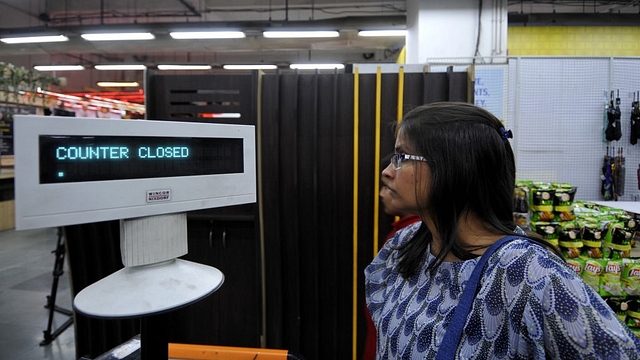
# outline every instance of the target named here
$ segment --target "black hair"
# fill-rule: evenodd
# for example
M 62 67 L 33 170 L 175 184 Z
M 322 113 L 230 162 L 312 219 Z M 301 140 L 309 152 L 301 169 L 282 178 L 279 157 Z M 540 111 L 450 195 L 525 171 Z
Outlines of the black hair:
M 513 219 L 513 198 L 515 182 L 515 160 L 509 141 L 501 134 L 504 130 L 503 124 L 491 113 L 475 105 L 458 102 L 440 102 L 420 106 L 407 113 L 398 126 L 397 134 L 401 134 L 413 148 L 416 154 L 427 158 L 431 175 L 428 187 L 427 198 L 418 198 L 418 205 L 422 218 L 427 214 L 432 219 L 442 243 L 435 260 L 426 268 L 433 273 L 450 252 L 461 260 L 467 260 L 478 256 L 470 252 L 476 249 L 463 248 L 458 240 L 457 228 L 460 218 L 472 212 L 495 234 L 515 235 L 516 224 Z M 433 236 L 424 223 L 412 239 L 399 247 L 400 253 L 399 272 L 406 278 L 414 275 Z M 416 194 L 425 194 L 424 189 L 416 189 Z M 544 240 L 533 239 L 539 243 Z
M 392 158 L 395 154 L 393 152 L 389 153 L 381 158 L 381 169 L 383 169 L 387 167 L 390 163 Z

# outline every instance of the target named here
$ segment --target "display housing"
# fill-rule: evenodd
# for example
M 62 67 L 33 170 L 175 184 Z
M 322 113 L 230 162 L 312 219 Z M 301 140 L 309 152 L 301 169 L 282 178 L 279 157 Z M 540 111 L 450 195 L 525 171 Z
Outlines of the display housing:
M 256 202 L 255 127 L 247 125 L 238 125 L 147 120 L 124 120 L 25 115 L 15 115 L 15 162 L 16 230 L 67 225 L 179 212 Z

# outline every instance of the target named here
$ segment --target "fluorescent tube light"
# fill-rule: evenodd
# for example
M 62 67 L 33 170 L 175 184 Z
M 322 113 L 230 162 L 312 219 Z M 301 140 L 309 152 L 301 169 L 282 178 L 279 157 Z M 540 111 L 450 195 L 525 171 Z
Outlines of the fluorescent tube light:
M 97 82 L 97 85 L 101 87 L 139 87 L 139 83 L 136 81 L 129 82 L 125 81 L 100 81 L 102 82 Z
M 359 31 L 358 34 L 359 36 L 370 37 L 406 37 L 407 33 L 407 30 L 369 30 L 365 31 Z
M 157 65 L 158 70 L 209 70 L 213 67 L 210 65 Z
M 148 32 L 144 33 L 103 33 L 81 34 L 82 38 L 89 41 L 102 41 L 125 40 L 148 40 L 155 39 L 154 35 Z
M 93 67 L 97 70 L 142 70 L 146 69 L 146 66 L 141 64 L 119 64 L 115 65 L 96 65 Z
M 291 64 L 290 67 L 292 69 L 344 69 L 344 64 L 312 64 L 302 63 L 300 64 Z
M 230 70 L 268 70 L 277 69 L 277 65 L 265 64 L 260 64 L 256 65 L 223 65 L 223 69 Z
M 69 71 L 84 70 L 84 67 L 81 65 L 44 65 L 40 66 L 34 66 L 34 69 L 38 71 Z
M 339 37 L 339 31 L 264 31 L 262 35 L 266 38 L 310 38 L 333 37 Z
M 245 37 L 245 33 L 238 31 L 192 31 L 190 32 L 170 32 L 170 36 L 174 39 L 222 39 L 243 38 Z
M 49 35 L 47 36 L 31 36 L 15 37 L 1 38 L 0 41 L 7 44 L 14 44 L 35 43 L 58 42 L 69 41 L 69 37 L 62 35 Z

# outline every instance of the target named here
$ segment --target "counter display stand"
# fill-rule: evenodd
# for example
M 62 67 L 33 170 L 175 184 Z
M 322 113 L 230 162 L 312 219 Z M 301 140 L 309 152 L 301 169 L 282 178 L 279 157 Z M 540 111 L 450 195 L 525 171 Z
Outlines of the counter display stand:
M 185 213 L 121 220 L 120 226 L 121 236 L 121 252 L 124 268 L 80 291 L 74 300 L 74 308 L 81 313 L 94 318 L 114 319 L 141 318 L 140 346 L 142 359 L 168 359 L 168 344 L 162 314 L 193 303 L 215 292 L 223 283 L 224 275 L 216 268 L 176 258 L 187 253 L 187 222 Z

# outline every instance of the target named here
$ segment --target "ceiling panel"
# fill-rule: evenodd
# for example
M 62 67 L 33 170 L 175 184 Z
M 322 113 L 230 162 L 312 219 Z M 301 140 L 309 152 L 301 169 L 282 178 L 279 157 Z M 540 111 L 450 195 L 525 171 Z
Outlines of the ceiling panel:
M 50 31 L 67 35 L 71 40 L 63 43 L 14 45 L 0 44 L 0 60 L 27 67 L 49 64 L 82 63 L 87 65 L 108 63 L 141 62 L 150 65 L 169 62 L 198 62 L 219 65 L 230 63 L 272 63 L 284 66 L 292 62 L 326 62 L 359 63 L 372 61 L 393 63 L 404 44 L 404 38 L 364 38 L 357 36 L 357 30 L 374 27 L 405 27 L 406 0 L 375 1 L 361 0 L 342 1 L 336 0 L 68 0 L 0 0 L 0 37 L 28 32 L 43 32 Z M 628 1 L 543 1 L 503 1 L 511 14 L 549 13 L 598 14 L 624 13 L 638 14 L 640 0 Z M 329 39 L 275 40 L 262 37 L 262 30 L 266 28 L 295 28 L 340 29 L 340 37 Z M 139 29 L 154 32 L 157 40 L 121 42 L 88 42 L 78 36 L 87 29 L 95 31 Z M 169 31 L 183 29 L 241 29 L 247 32 L 246 39 L 228 40 L 173 40 L 168 35 Z M 127 73 L 108 72 L 115 77 L 132 76 Z M 74 74 L 62 74 L 71 78 Z

